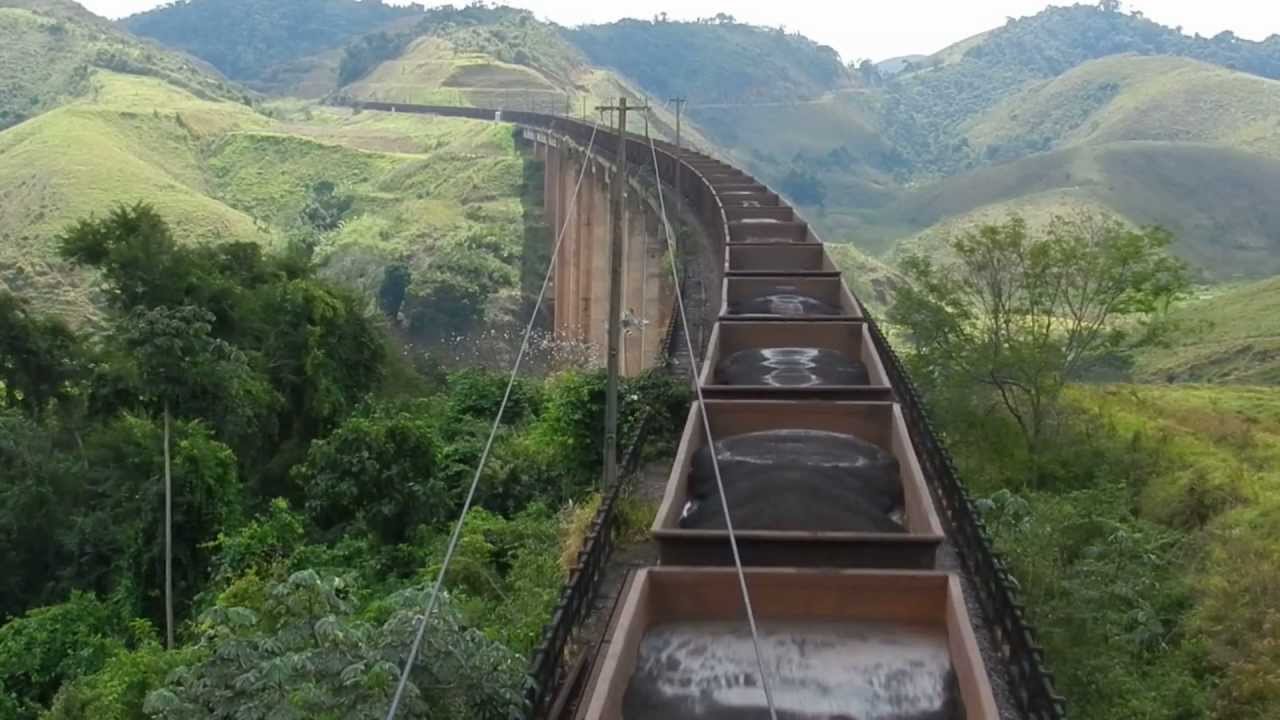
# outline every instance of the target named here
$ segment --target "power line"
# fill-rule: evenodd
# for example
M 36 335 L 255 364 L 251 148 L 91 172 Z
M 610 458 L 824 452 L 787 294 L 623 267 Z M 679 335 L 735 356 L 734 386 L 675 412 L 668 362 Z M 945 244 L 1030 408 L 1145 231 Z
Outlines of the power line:
M 450 538 L 441 568 L 438 573 L 427 605 L 418 627 L 406 662 L 400 673 L 397 687 L 385 720 L 392 720 L 396 717 L 409 676 L 417 658 L 429 620 L 435 608 L 447 571 L 455 552 L 466 517 L 473 503 L 483 469 L 486 463 L 510 397 L 541 306 L 547 291 L 566 230 L 572 218 L 566 212 L 566 219 L 559 231 L 548 268 L 536 302 L 525 330 L 520 348 L 514 362 L 504 394 L 474 475 L 460 515 Z M 573 209 L 590 161 L 584 160 L 570 203 L 566 206 L 566 210 Z M 590 156 L 599 126 L 594 124 L 585 155 Z
M 677 269 L 672 233 L 666 209 L 655 145 L 651 136 L 646 135 L 651 148 L 655 178 L 671 267 L 676 299 L 682 325 L 685 329 L 684 336 L 687 351 L 689 355 L 690 371 L 707 444 L 711 459 L 737 575 L 751 633 L 754 651 L 771 720 L 778 720 L 776 709 L 760 646 L 758 629 L 747 585 L 718 460 L 718 455 L 707 414 L 707 409 L 699 381 L 699 365 L 688 331 L 687 315 Z

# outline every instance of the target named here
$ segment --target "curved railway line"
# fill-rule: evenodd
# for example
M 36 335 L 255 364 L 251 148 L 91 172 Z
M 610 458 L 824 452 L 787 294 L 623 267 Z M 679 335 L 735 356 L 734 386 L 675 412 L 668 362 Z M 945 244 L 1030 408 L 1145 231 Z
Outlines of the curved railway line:
M 661 563 L 633 574 L 598 645 L 586 645 L 574 634 L 589 613 L 611 550 L 615 504 L 624 482 L 609 490 L 531 665 L 527 717 L 616 718 L 642 707 L 646 717 L 769 718 L 741 650 L 742 601 L 725 529 L 690 524 L 701 503 L 712 502 L 698 488 L 706 457 L 702 412 L 716 441 L 715 455 L 732 470 L 732 443 L 743 437 L 777 444 L 782 456 L 796 449 L 789 434 L 799 432 L 840 443 L 872 442 L 892 477 L 893 515 L 858 528 L 770 524 L 770 514 L 787 512 L 815 523 L 841 499 L 795 507 L 797 498 L 825 497 L 805 471 L 788 475 L 789 487 L 809 487 L 810 492 L 778 493 L 758 511 L 762 524 L 742 523 L 735 509 L 736 541 L 768 658 L 778 717 L 849 717 L 858 702 L 878 702 L 873 717 L 987 720 L 1011 716 L 1056 720 L 1066 713 L 1012 582 L 901 361 L 872 317 L 851 293 L 811 227 L 780 197 L 748 174 L 704 154 L 631 134 L 624 142 L 635 175 L 656 174 L 666 194 L 680 188 L 680 203 L 694 215 L 715 256 L 725 258 L 719 315 L 702 356 L 701 396 L 691 411 L 652 532 Z M 585 145 L 595 126 L 574 119 L 546 114 L 364 102 L 358 108 L 504 121 Z M 794 383 L 763 375 L 782 351 L 831 360 L 847 372 Z M 619 151 L 619 135 L 600 130 L 593 145 L 608 158 Z M 999 673 L 1010 707 L 1000 713 L 988 678 Z M 670 362 L 679 330 L 674 321 L 664 348 Z M 918 669 L 940 659 L 933 675 Z M 737 688 L 714 684 L 736 676 Z M 731 371 L 745 357 L 746 374 Z M 919 677 L 903 678 L 907 666 Z

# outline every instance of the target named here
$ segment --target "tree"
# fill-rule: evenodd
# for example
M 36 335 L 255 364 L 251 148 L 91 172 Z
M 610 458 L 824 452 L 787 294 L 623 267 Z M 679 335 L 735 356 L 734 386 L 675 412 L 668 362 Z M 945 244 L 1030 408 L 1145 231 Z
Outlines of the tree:
M 30 416 L 37 419 L 52 402 L 69 399 L 72 385 L 81 368 L 81 348 L 73 332 L 61 321 L 33 316 L 25 301 L 8 292 L 0 292 L 0 397 L 10 407 L 21 407 Z
M 394 544 L 405 541 L 416 526 L 424 522 L 434 524 L 447 522 L 454 514 L 460 499 L 435 476 L 436 443 L 430 423 L 420 415 L 375 409 L 349 418 L 328 437 L 312 443 L 305 463 L 294 468 L 292 476 L 305 495 L 307 516 L 322 530 L 347 527 L 354 522 L 361 523 L 385 543 Z
M 132 206 L 119 206 L 103 219 L 91 218 L 80 220 L 59 237 L 62 255 L 74 262 L 98 268 L 107 282 L 107 297 L 115 307 L 126 310 L 141 306 L 180 305 L 187 299 L 191 277 L 190 257 L 179 248 L 163 218 L 150 205 L 139 203 Z
M 67 601 L 58 605 L 33 610 L 0 626 L 0 685 L 14 698 L 19 709 L 17 719 L 35 718 L 41 709 L 47 706 L 63 683 L 97 671 L 113 656 L 125 650 L 127 643 L 133 643 L 136 636 L 146 634 L 146 623 L 133 623 L 120 607 L 87 594 L 73 593 Z
M 219 393 L 252 374 L 242 355 L 226 342 L 211 337 L 213 315 L 191 305 L 174 308 L 138 309 L 125 321 L 122 333 L 124 346 L 134 358 L 141 386 L 154 402 L 160 405 L 163 418 L 163 441 L 165 505 L 165 617 L 167 647 L 172 649 L 174 644 L 173 583 L 172 576 L 172 480 L 170 452 L 171 409 L 182 405 L 184 400 L 204 392 Z
M 343 220 L 354 204 L 354 197 L 338 194 L 335 184 L 327 180 L 321 180 L 308 187 L 308 197 L 300 215 L 303 222 L 318 232 L 329 232 L 340 227 Z
M 952 260 L 938 262 L 923 254 L 910 255 L 902 265 L 911 282 L 899 291 L 890 313 L 891 320 L 907 329 L 922 376 L 935 387 L 954 385 L 956 390 L 977 387 L 989 389 L 1016 423 L 1029 454 L 1034 460 L 1045 438 L 1051 418 L 1066 382 L 1092 367 L 1112 352 L 1155 340 L 1156 321 L 1188 285 L 1184 265 L 1166 253 L 1173 236 L 1160 228 L 1131 229 L 1111 217 L 1082 214 L 1054 217 L 1042 233 L 1034 234 L 1020 217 L 965 232 L 947 242 Z
M 380 310 L 393 321 L 398 317 L 412 279 L 412 274 L 409 268 L 403 263 L 394 263 L 384 268 L 384 277 L 379 289 L 378 297 Z
M 336 578 L 305 569 L 265 588 L 258 606 L 215 606 L 201 617 L 200 662 L 175 670 L 167 686 L 148 695 L 146 713 L 162 720 L 244 720 L 274 718 L 344 718 L 375 720 L 384 717 L 428 590 L 415 588 L 382 599 L 377 617 L 386 618 L 380 623 L 357 611 L 347 599 L 358 591 Z M 488 720 L 509 717 L 520 703 L 521 659 L 477 630 L 464 628 L 447 603 L 434 612 L 419 661 L 412 669 L 403 717 Z

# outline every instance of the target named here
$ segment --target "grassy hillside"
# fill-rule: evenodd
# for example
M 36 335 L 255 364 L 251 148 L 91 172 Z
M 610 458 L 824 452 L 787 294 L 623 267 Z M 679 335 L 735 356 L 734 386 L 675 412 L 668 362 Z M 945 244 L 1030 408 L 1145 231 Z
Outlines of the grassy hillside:
M 1072 147 L 986 168 L 903 192 L 892 205 L 870 211 L 851 211 L 851 223 L 871 248 L 884 249 L 917 244 L 920 236 L 936 240 L 955 225 L 1000 217 L 1016 211 L 1036 220 L 1051 213 L 1077 207 L 1105 210 L 1140 225 L 1161 224 L 1177 235 L 1176 252 L 1191 263 L 1193 273 L 1207 280 L 1266 276 L 1280 271 L 1276 242 L 1280 228 L 1280 210 L 1269 199 L 1280 180 L 1280 161 L 1221 146 L 1162 142 L 1125 142 Z
M 353 203 L 340 227 L 319 237 L 319 253 L 331 263 L 328 272 L 374 295 L 386 266 L 400 261 L 423 270 L 440 243 L 479 232 L 493 238 L 520 258 L 529 227 L 540 222 L 526 207 L 528 160 L 515 148 L 510 130 L 489 123 L 351 112 L 288 103 L 266 108 L 267 115 L 236 103 L 206 101 L 157 79 L 99 71 L 90 80 L 90 96 L 0 133 L 0 285 L 36 300 L 40 306 L 77 321 L 95 316 L 91 277 L 67 268 L 57 257 L 54 238 L 70 221 L 121 203 L 150 202 L 171 222 L 179 238 L 190 242 L 249 240 L 272 245 L 310 232 L 299 217 L 313 185 L 326 180 Z M 507 288 L 518 298 L 519 284 Z
M 237 103 L 207 101 L 155 79 L 98 71 L 86 81 L 93 99 L 72 103 L 0 133 L 0 268 L 0 283 L 30 295 L 68 317 L 84 317 L 91 307 L 86 276 L 67 270 L 57 258 L 53 238 L 68 222 L 93 212 L 104 212 L 117 202 L 150 201 L 179 228 L 184 238 L 201 241 L 229 238 L 267 240 L 271 235 L 258 230 L 251 216 L 211 196 L 202 172 L 200 146 L 204 138 L 239 128 L 266 125 L 266 119 Z
M 1012 97 L 973 122 L 964 133 L 970 144 L 982 156 L 997 159 L 1025 154 L 1029 149 L 1055 149 L 1065 146 L 1137 140 L 1219 144 L 1280 159 L 1280 82 L 1188 59 L 1163 56 L 1147 57 L 1128 54 L 1087 62 L 1047 82 Z
M 1209 291 L 1178 309 L 1174 316 L 1186 330 L 1171 339 L 1168 347 L 1149 349 L 1137 358 L 1136 373 L 1139 379 L 1149 382 L 1184 382 L 1280 385 L 1280 309 L 1280 278 L 1271 278 L 1260 282 Z
M 915 57 L 876 73 L 846 70 L 819 46 L 766 29 L 719 23 L 622 22 L 569 33 L 595 63 L 615 67 L 658 93 L 689 95 L 691 116 L 740 163 L 803 206 L 830 241 L 849 240 L 875 255 L 891 256 L 897 247 L 962 224 L 1018 211 L 1040 216 L 1075 206 L 1105 209 L 1137 223 L 1160 223 L 1180 234 L 1179 250 L 1205 278 L 1260 277 L 1280 269 L 1271 259 L 1280 223 L 1269 199 L 1280 141 L 1280 84 L 1267 78 L 1280 76 L 1280 38 L 1257 43 L 1224 37 L 1194 39 L 1140 17 L 1084 5 L 1046 10 L 968 39 L 927 58 Z M 781 70 L 737 77 L 755 64 Z M 670 72 L 672 61 L 698 70 Z
M 1013 485 L 975 487 L 990 530 L 1019 582 L 1029 615 L 1037 625 L 1060 690 L 1070 701 L 1073 715 L 1098 720 L 1183 717 L 1222 720 L 1259 720 L 1275 716 L 1280 703 L 1280 679 L 1274 674 L 1280 630 L 1275 621 L 1274 593 L 1280 588 L 1280 495 L 1280 389 L 1230 386 L 1076 386 L 1070 390 L 1069 416 L 1057 453 L 1045 458 L 1054 479 L 1034 489 Z M 975 420 L 988 428 L 950 427 L 958 457 L 977 486 L 988 484 L 1008 457 L 999 426 L 988 415 Z
M 83 97 L 94 89 L 89 79 L 98 68 L 135 75 L 160 78 L 201 98 L 224 100 L 244 98 L 243 93 L 197 67 L 192 59 L 144 43 L 119 32 L 109 23 L 88 13 L 74 3 L 57 0 L 0 0 L 0 130 L 71 100 Z
M 1175 567 L 1186 579 L 1193 605 L 1187 612 L 1187 632 L 1192 643 L 1198 644 L 1218 679 L 1211 702 L 1211 717 L 1235 720 L 1272 718 L 1280 707 L 1280 679 L 1273 670 L 1280 659 L 1280 626 L 1276 622 L 1275 594 L 1280 588 L 1280 481 L 1280 390 L 1269 387 L 1183 387 L 1172 388 L 1116 387 L 1083 392 L 1080 403 L 1105 417 L 1120 437 L 1130 437 L 1141 453 L 1157 460 L 1137 488 L 1136 509 L 1142 518 L 1179 532 L 1186 538 Z

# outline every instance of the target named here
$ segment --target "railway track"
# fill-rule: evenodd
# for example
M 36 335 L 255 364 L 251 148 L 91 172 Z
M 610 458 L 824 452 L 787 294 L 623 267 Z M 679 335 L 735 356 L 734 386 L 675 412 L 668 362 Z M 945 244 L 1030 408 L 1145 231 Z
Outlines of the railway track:
M 1016 716 L 1039 720 L 1064 718 L 1065 710 L 1010 579 L 897 354 L 835 268 L 814 231 L 784 200 L 748 174 L 706 155 L 630 134 L 625 141 L 630 164 L 640 172 L 655 173 L 666 188 L 678 187 L 717 256 L 725 257 L 719 310 L 698 379 L 705 402 L 692 408 L 652 531 L 659 564 L 631 572 L 599 645 L 574 642 L 575 631 L 592 606 L 612 547 L 612 512 L 620 487 L 609 493 L 532 663 L 529 717 L 658 718 L 839 717 L 925 718 L 991 720 L 1001 717 L 990 678 L 995 675 Z M 708 457 L 723 465 L 743 572 L 760 626 L 772 696 L 762 692 L 740 628 L 743 605 L 726 531 L 704 510 L 719 501 L 705 489 Z M 588 123 L 551 115 L 466 108 L 358 103 L 360 108 L 512 122 L 582 143 L 594 130 Z M 622 137 L 601 132 L 594 144 L 606 158 L 615 155 Z M 835 466 L 861 484 L 815 482 Z M 666 343 L 667 358 L 686 366 L 692 359 L 675 356 L 674 333 Z M 705 446 L 704 421 L 716 446 Z

